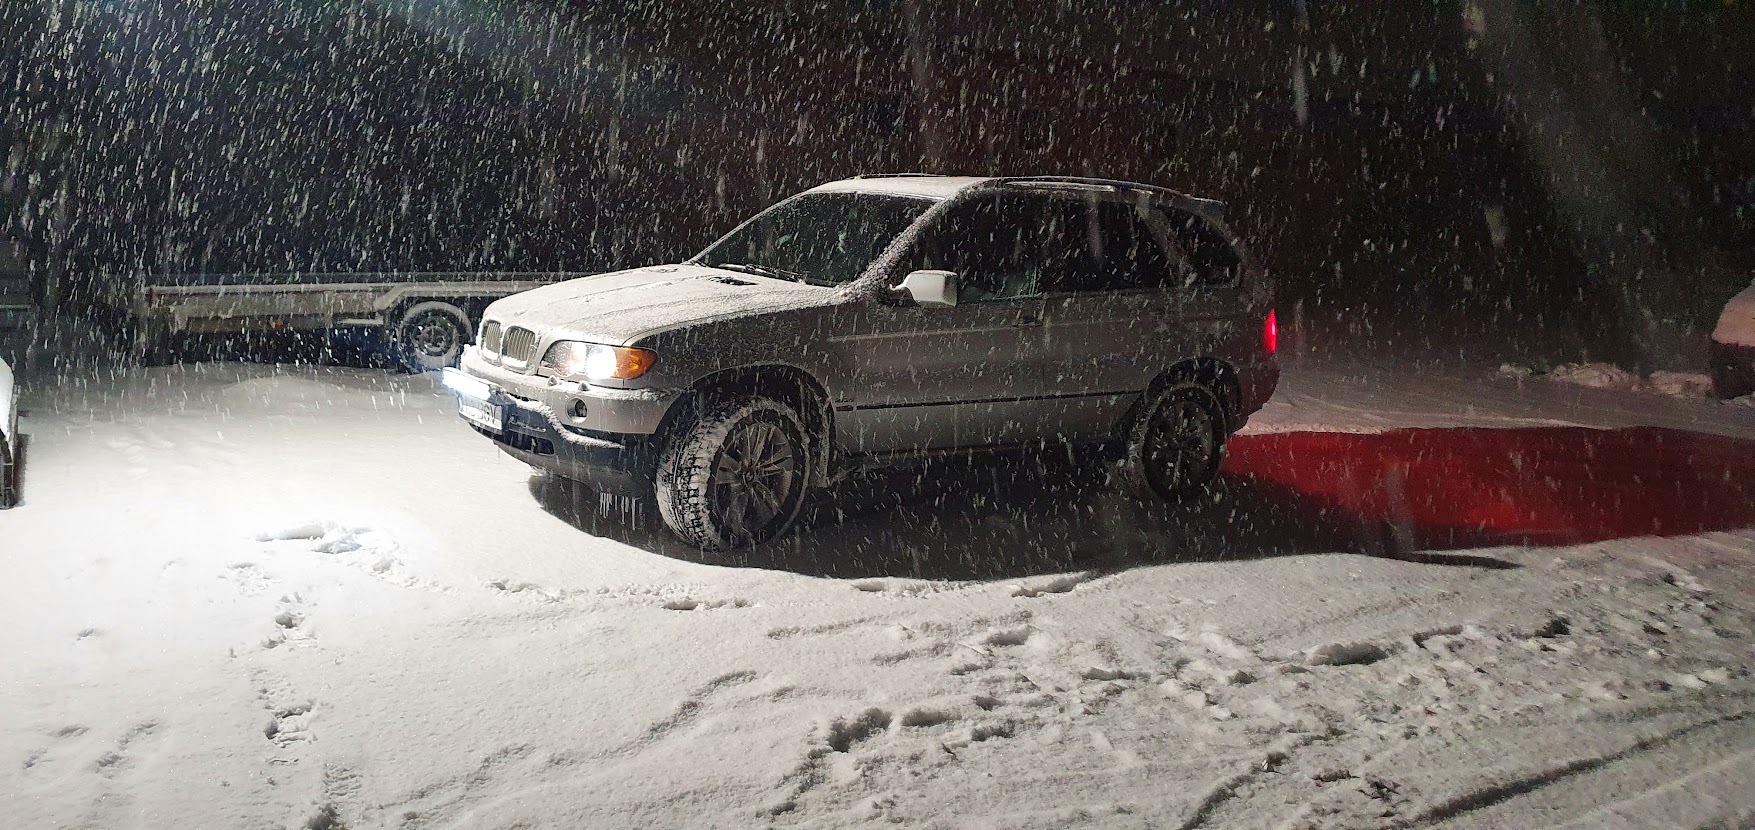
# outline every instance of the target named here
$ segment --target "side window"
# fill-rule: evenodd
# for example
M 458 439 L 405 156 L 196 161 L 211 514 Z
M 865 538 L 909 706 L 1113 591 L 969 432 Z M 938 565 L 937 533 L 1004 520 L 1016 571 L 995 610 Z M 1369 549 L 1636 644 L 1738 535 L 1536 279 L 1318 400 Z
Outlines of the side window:
M 1028 194 L 1007 194 L 981 198 L 954 207 L 923 238 L 910 263 L 910 269 L 931 268 L 957 272 L 959 281 L 959 302 L 966 303 L 1026 298 L 1039 295 L 1044 274 L 1056 268 L 1055 262 L 1063 258 L 1054 219 L 1045 200 Z
M 1115 240 L 1104 263 L 1107 280 L 1114 290 L 1166 288 L 1177 284 L 1175 268 L 1166 252 L 1167 237 L 1161 233 L 1155 233 L 1146 221 L 1145 206 L 1117 202 L 1104 205 L 1105 216 L 1104 223 Z
M 1154 210 L 1153 225 L 1162 222 L 1174 246 L 1186 259 L 1189 270 L 1181 281 L 1184 286 L 1230 284 L 1237 279 L 1240 258 L 1226 237 L 1204 219 L 1195 214 L 1170 208 L 1165 208 L 1161 211 Z
M 1080 230 L 1073 241 L 1080 248 L 1043 288 L 1050 292 L 1091 292 L 1162 288 L 1181 284 L 1176 275 L 1185 270 L 1175 266 L 1166 248 L 1167 230 L 1150 228 L 1144 209 L 1128 202 L 1103 201 L 1077 205 L 1083 212 L 1073 225 Z
M 1044 255 L 1042 289 L 1045 293 L 1087 290 L 1101 281 L 1103 254 L 1109 246 L 1095 205 L 1076 195 L 1039 196 L 1044 208 L 1042 226 L 1048 242 Z

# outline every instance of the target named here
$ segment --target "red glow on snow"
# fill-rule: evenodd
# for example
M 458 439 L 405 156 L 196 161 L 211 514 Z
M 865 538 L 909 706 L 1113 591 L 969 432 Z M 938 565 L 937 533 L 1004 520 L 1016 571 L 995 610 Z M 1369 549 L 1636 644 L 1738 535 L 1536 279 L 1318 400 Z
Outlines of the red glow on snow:
M 1235 436 L 1229 446 L 1225 470 L 1256 486 L 1284 492 L 1305 521 L 1373 528 L 1399 528 L 1417 547 L 1434 548 L 1515 543 L 1570 544 L 1646 535 L 1675 535 L 1755 527 L 1755 443 L 1713 435 L 1641 427 L 1607 430 L 1580 428 L 1484 429 L 1412 429 L 1373 434 L 1299 432 Z

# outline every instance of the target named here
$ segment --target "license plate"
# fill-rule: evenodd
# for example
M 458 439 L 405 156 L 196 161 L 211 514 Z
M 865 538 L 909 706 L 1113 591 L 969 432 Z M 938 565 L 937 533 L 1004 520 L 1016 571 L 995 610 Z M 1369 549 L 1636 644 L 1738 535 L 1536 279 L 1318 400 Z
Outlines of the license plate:
M 495 433 L 503 431 L 505 418 L 505 406 L 459 395 L 459 413 L 463 418 L 480 427 Z

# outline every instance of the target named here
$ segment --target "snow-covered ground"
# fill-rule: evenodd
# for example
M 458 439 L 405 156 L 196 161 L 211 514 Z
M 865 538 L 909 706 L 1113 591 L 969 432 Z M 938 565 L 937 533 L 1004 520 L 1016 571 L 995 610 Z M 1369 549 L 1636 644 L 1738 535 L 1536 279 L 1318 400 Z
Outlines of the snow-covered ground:
M 1280 394 L 1239 439 L 1223 498 L 1171 510 L 1129 503 L 1080 472 L 1051 471 L 1043 485 L 1008 480 L 1001 467 L 947 472 L 922 485 L 905 472 L 858 481 L 812 507 L 803 530 L 750 557 L 709 559 L 681 549 L 647 518 L 600 517 L 596 497 L 529 472 L 463 426 L 431 379 L 349 369 L 220 364 L 135 370 L 28 391 L 24 504 L 0 516 L 0 812 L 20 828 L 1151 827 L 1750 827 L 1755 819 L 1755 520 L 1748 506 L 1755 409 L 1696 399 L 1502 376 L 1487 366 L 1447 371 L 1290 360 Z

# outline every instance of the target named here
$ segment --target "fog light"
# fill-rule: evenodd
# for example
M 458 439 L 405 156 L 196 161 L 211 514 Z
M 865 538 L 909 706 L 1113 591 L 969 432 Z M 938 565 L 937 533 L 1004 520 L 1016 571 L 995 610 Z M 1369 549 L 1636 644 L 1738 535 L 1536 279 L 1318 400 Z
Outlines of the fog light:
M 580 400 L 575 400 L 570 404 L 569 414 L 576 419 L 582 419 L 586 417 L 587 413 L 587 408 L 584 402 Z

